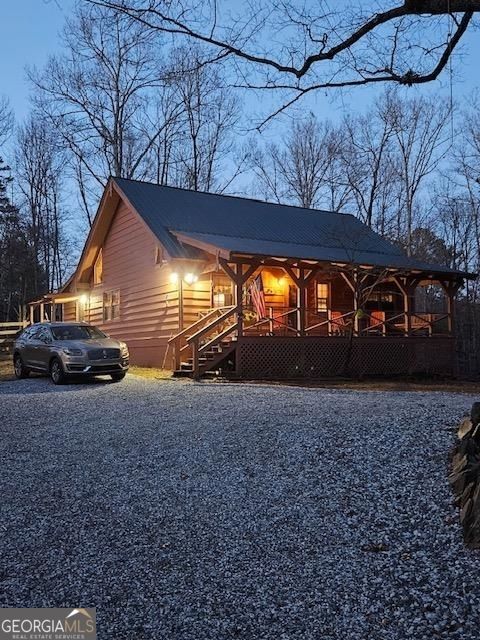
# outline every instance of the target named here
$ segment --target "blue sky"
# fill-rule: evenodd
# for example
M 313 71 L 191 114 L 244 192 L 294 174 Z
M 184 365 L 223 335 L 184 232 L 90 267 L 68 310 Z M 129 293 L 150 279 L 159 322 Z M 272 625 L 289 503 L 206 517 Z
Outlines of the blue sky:
M 21 121 L 29 111 L 29 88 L 25 76 L 25 65 L 35 65 L 41 67 L 50 54 L 59 52 L 62 48 L 59 36 L 65 17 L 72 11 L 76 0 L 3 0 L 1 9 L 0 38 L 2 45 L 2 56 L 0 56 L 0 93 L 8 96 L 14 109 L 17 121 Z M 334 96 L 320 93 L 302 104 L 302 110 L 313 110 L 319 118 L 326 117 L 334 120 L 345 111 L 366 109 L 373 98 L 381 89 L 375 88 L 363 88 Z M 454 93 L 456 98 L 461 100 L 470 94 L 479 82 L 480 40 L 480 31 L 471 31 L 465 39 L 462 48 L 462 54 L 454 58 Z M 418 87 L 408 90 L 410 95 L 417 93 L 429 93 L 449 95 L 448 74 L 444 73 L 440 80 L 429 86 Z M 251 93 L 247 99 L 246 110 L 253 114 L 258 113 L 260 98 Z M 264 136 L 271 139 L 278 135 L 278 127 L 274 125 Z
M 0 94 L 5 95 L 9 98 L 18 121 L 22 120 L 29 111 L 29 88 L 25 76 L 25 66 L 30 65 L 36 65 L 41 67 L 51 53 L 58 52 L 61 46 L 59 35 L 66 15 L 70 13 L 75 4 L 75 0 L 3 0 L 1 8 L 0 33 L 0 41 L 2 45 L 2 54 L 0 58 Z

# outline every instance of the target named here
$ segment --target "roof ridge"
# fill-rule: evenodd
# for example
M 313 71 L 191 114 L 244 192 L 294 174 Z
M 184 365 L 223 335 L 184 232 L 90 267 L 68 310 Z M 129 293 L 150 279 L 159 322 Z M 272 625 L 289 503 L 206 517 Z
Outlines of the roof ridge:
M 285 207 L 298 210 L 304 212 L 312 212 L 324 214 L 330 214 L 342 216 L 349 216 L 361 222 L 358 217 L 353 214 L 339 211 L 331 211 L 323 209 L 309 208 L 299 206 L 285 203 L 277 203 L 250 197 L 211 192 L 209 191 L 198 191 L 191 189 L 169 185 L 162 185 L 157 183 L 130 178 L 118 177 L 110 176 L 110 179 L 115 180 L 120 180 L 158 187 L 158 188 L 176 190 L 191 193 L 231 199 L 241 200 L 249 202 L 256 202 L 261 204 L 265 204 L 276 207 Z

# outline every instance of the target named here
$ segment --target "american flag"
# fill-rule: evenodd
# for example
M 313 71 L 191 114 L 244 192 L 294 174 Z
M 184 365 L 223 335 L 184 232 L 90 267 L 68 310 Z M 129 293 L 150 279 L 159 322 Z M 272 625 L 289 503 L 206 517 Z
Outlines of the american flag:
M 262 278 L 260 273 L 252 282 L 249 288 L 250 293 L 253 305 L 257 314 L 259 320 L 265 318 L 267 314 L 266 307 L 264 290 Z

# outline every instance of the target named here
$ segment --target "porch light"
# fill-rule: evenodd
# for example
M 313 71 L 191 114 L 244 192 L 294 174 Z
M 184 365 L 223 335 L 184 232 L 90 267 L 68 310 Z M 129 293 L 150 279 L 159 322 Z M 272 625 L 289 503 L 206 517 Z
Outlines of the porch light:
M 176 272 L 172 272 L 169 279 L 171 284 L 177 284 L 178 282 L 178 275 Z
M 190 273 L 186 273 L 184 277 L 184 282 L 185 280 L 186 284 L 191 285 L 198 281 L 198 277 L 196 274 L 189 272 Z
M 82 294 L 80 297 L 80 301 L 82 305 L 85 305 L 87 302 L 88 298 L 86 294 Z

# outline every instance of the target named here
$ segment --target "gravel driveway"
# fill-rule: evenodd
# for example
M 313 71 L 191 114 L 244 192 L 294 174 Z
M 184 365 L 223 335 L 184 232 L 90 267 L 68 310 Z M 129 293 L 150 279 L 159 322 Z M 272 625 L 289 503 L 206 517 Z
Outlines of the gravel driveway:
M 479 639 L 480 617 L 480 555 L 464 550 L 446 478 L 447 455 L 454 426 L 474 400 L 473 396 L 435 392 L 379 392 L 147 380 L 130 376 L 121 384 L 96 383 L 55 387 L 44 378 L 0 383 L 1 510 L 0 515 L 0 606 L 96 606 L 99 640 L 222 640 L 226 638 L 288 640 L 443 638 Z

